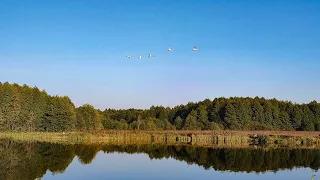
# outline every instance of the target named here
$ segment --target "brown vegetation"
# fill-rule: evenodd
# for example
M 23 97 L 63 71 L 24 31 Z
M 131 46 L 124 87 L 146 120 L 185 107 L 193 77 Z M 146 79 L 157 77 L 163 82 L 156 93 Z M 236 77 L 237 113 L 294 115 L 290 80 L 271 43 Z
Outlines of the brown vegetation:
M 259 135 L 274 136 L 278 136 L 299 137 L 320 137 L 320 132 L 318 131 L 264 131 L 266 130 L 260 131 L 251 131 L 229 130 L 217 130 L 213 131 L 195 130 L 162 130 L 158 131 L 138 130 L 105 130 L 101 131 L 97 131 L 85 132 L 84 134 L 88 133 L 99 134 L 121 134 L 125 133 L 148 134 L 168 134 L 183 135 L 192 134 L 196 135 L 200 134 L 211 135 L 219 135 L 224 136 L 229 135 L 250 136 L 255 136 L 253 135 L 261 136 Z M 73 132 L 76 133 L 80 133 L 78 132 Z
M 32 141 L 37 141 L 57 143 L 78 144 L 137 144 L 156 144 L 179 145 L 188 144 L 194 146 L 200 146 L 205 147 L 209 146 L 214 147 L 245 147 L 252 146 L 277 147 L 306 148 L 304 147 L 320 149 L 320 136 L 319 132 L 299 132 L 277 131 L 190 131 L 192 130 L 184 131 L 120 131 L 113 130 L 107 131 L 101 131 L 79 132 L 55 133 L 36 132 L 32 133 L 14 133 L 10 132 L 4 133 L 0 133 L 0 138 L 10 138 L 15 140 Z

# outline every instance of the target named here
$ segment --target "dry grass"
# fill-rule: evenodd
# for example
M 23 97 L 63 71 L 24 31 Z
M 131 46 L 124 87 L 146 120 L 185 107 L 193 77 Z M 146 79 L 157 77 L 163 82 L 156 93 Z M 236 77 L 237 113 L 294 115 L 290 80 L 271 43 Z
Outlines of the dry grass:
M 183 135 L 192 134 L 197 135 L 201 134 L 208 135 L 218 135 L 225 136 L 229 135 L 250 136 L 256 135 L 258 136 L 262 135 L 273 136 L 278 136 L 299 137 L 320 137 L 320 131 L 252 131 L 230 130 L 222 130 L 208 131 L 186 130 L 161 130 L 151 131 L 139 130 L 141 131 L 135 130 L 103 130 L 103 131 L 81 132 L 73 132 L 76 133 L 83 133 L 88 134 L 86 133 L 95 134 L 121 134 L 125 133 L 144 134 L 166 134 Z
M 0 133 L 0 138 L 10 138 L 15 140 L 32 141 L 37 141 L 57 143 L 88 144 L 173 144 L 177 145 L 182 144 L 188 144 L 196 146 L 227 147 L 247 147 L 253 144 L 257 145 L 272 146 L 281 146 L 298 148 L 303 147 L 320 148 L 320 132 L 302 132 L 280 131 L 123 131 L 112 130 L 108 131 L 82 132 L 53 133 L 43 132 L 24 133 L 14 132 Z

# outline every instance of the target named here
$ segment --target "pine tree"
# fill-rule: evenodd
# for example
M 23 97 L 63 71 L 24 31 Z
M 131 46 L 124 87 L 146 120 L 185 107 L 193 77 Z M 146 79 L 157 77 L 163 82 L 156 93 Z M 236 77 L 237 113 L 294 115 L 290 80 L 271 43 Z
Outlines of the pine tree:
M 197 118 L 199 122 L 200 127 L 198 128 L 204 129 L 208 129 L 209 127 L 208 114 L 207 109 L 204 105 L 200 105 L 196 110 L 197 110 Z
M 178 128 L 178 130 L 182 129 L 182 124 L 183 122 L 180 116 L 179 116 L 175 119 L 174 124 L 177 130 Z
M 315 130 L 320 131 L 320 104 L 315 101 L 313 101 L 308 104 L 310 110 L 312 111 L 313 115 L 313 119 L 315 127 Z
M 222 120 L 220 116 L 220 112 L 223 106 L 222 103 L 220 103 L 219 99 L 215 99 L 213 102 L 213 106 L 211 111 L 209 113 L 209 120 L 212 122 L 218 123 L 222 123 Z
M 252 112 L 253 112 L 252 116 L 252 120 L 255 121 L 264 122 L 265 118 L 264 120 L 264 110 L 260 103 L 258 99 L 255 98 L 253 101 L 252 106 Z
M 312 113 L 308 106 L 307 105 L 303 105 L 302 107 L 303 117 L 301 127 L 302 130 L 307 131 L 314 131 L 315 129 L 314 124 L 312 120 L 312 115 L 311 115 Z
M 292 122 L 291 122 L 294 129 L 299 130 L 301 128 L 302 116 L 303 112 L 301 110 L 298 106 L 295 106 L 293 111 Z
M 197 112 L 194 110 L 192 110 L 189 114 L 185 120 L 183 127 L 184 130 L 196 130 L 201 128 L 197 127 L 197 120 L 196 115 L 197 117 Z
M 266 101 L 264 104 L 264 119 L 266 124 L 271 125 L 273 122 L 273 118 L 272 107 L 271 103 L 270 103 Z
M 225 115 L 224 120 L 228 128 L 233 129 L 234 129 L 238 126 L 237 122 L 237 118 L 234 106 L 230 103 L 227 103 L 226 107 L 225 108 Z

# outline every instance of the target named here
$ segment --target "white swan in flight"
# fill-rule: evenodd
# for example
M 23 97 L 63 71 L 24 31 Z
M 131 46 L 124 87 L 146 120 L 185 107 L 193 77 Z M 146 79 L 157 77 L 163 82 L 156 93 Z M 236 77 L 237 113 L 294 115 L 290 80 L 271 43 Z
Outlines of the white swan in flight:
M 193 48 L 193 51 L 195 51 L 199 50 L 195 45 Z
M 174 51 L 169 45 L 168 50 L 169 52 Z
M 144 56 L 139 56 L 137 57 L 141 60 L 143 57 Z
M 133 56 L 125 56 L 129 59 Z
M 148 58 L 150 58 L 155 57 L 151 54 L 148 54 Z

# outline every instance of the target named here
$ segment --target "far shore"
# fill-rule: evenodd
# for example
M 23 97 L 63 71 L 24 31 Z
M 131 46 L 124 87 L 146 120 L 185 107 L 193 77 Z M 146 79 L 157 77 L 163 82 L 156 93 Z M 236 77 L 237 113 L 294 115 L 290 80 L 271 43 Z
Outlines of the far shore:
M 234 131 L 230 130 L 212 131 L 193 131 L 189 130 L 181 131 L 158 131 L 116 130 L 105 130 L 101 131 L 81 132 L 25 132 L 27 133 L 19 132 L 0 132 L 0 139 L 8 139 L 23 141 L 32 141 L 56 143 L 81 144 L 156 144 L 179 145 L 184 145 L 182 144 L 207 147 L 209 146 L 214 147 L 248 147 L 252 146 L 273 147 L 309 148 L 320 149 L 320 132 L 318 131 L 311 132 L 305 131 Z
M 320 131 L 282 131 L 270 130 L 272 131 L 266 130 L 253 131 L 231 130 L 211 130 L 213 131 L 207 130 L 148 130 L 102 130 L 104 131 L 78 132 L 69 132 L 72 133 L 86 133 L 109 134 L 130 133 L 139 133 L 166 134 L 175 134 L 180 135 L 193 134 L 197 135 L 198 134 L 221 135 L 247 135 L 249 136 L 253 135 L 258 135 L 279 136 L 300 137 L 320 137 Z

